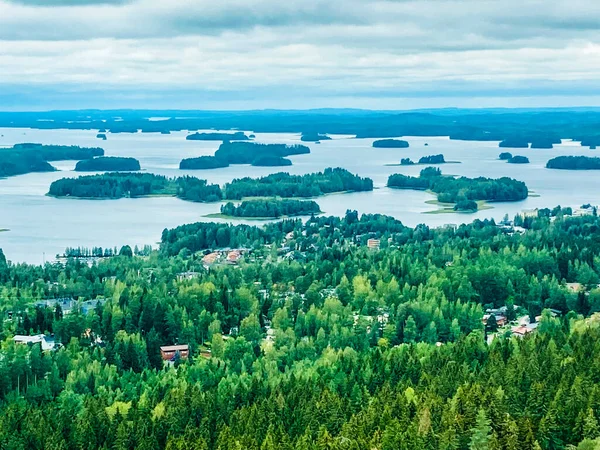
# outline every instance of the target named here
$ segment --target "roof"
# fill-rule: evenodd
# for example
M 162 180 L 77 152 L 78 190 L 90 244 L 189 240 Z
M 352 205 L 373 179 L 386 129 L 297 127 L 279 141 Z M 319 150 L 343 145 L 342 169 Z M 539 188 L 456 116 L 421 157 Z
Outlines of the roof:
M 161 351 L 165 352 L 184 351 L 188 351 L 190 347 L 186 344 L 184 345 L 183 345 L 161 346 L 160 349 Z

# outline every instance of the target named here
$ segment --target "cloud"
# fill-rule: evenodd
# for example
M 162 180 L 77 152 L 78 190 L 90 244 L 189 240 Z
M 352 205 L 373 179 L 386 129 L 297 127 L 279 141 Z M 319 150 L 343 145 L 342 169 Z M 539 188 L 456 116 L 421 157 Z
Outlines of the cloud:
M 249 98 L 255 93 L 257 105 L 278 100 L 292 92 L 300 98 L 368 97 L 436 95 L 441 97 L 455 95 L 537 95 L 541 93 L 596 92 L 599 86 L 600 54 L 600 3 L 593 0 L 503 0 L 291 0 L 284 2 L 277 0 L 181 0 L 83 1 L 0 0 L 0 86 L 40 87 L 80 92 L 101 87 L 119 93 L 132 89 L 152 95 L 158 92 L 191 92 L 203 98 L 215 95 Z

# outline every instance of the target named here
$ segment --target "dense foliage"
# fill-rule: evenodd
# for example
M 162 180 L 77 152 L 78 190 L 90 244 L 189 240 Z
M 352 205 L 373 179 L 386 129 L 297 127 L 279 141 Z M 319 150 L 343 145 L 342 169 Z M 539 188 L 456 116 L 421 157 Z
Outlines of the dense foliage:
M 317 214 L 321 212 L 319 205 L 313 201 L 306 201 L 290 199 L 258 199 L 254 200 L 242 201 L 237 207 L 234 203 L 229 202 L 221 206 L 221 214 L 228 216 L 235 217 L 264 218 L 279 218 L 283 216 L 295 216 Z
M 229 163 L 213 156 L 203 156 L 199 157 L 193 158 L 188 158 L 181 160 L 179 168 L 182 170 L 190 170 L 211 169 L 227 167 L 229 166 Z
M 215 153 L 215 157 L 231 164 L 252 164 L 257 158 L 266 156 L 273 157 L 284 157 L 292 155 L 306 154 L 310 153 L 310 149 L 306 146 L 302 145 L 270 144 L 261 144 L 250 142 L 223 142 Z
M 41 267 L 9 264 L 0 251 L 0 280 L 5 318 L 0 327 L 4 341 L 0 349 L 0 445 L 8 449 L 230 449 L 441 449 L 562 449 L 586 440 L 587 448 L 599 437 L 600 391 L 597 379 L 600 368 L 600 325 L 597 319 L 582 320 L 600 309 L 600 220 L 596 217 L 546 219 L 519 218 L 527 233 L 512 234 L 485 220 L 453 229 L 405 228 L 395 219 L 349 212 L 344 218 L 320 217 L 307 221 L 287 220 L 259 228 L 210 223 L 188 225 L 164 232 L 161 252 L 140 259 L 124 248 L 121 255 L 90 265 L 73 261 Z M 522 339 L 500 335 L 488 346 L 482 321 L 484 308 L 506 306 L 510 320 L 516 315 L 542 316 L 536 332 Z M 249 250 L 238 266 L 223 265 L 204 270 L 197 249 L 244 246 Z M 15 345 L 10 338 L 16 333 L 30 334 L 49 331 L 65 346 L 55 352 L 42 352 L 39 345 Z M 36 307 L 31 303 L 46 298 L 69 296 L 81 300 L 105 298 L 89 310 Z M 163 368 L 158 347 L 175 343 L 189 343 L 192 357 Z M 370 237 L 381 240 L 381 250 L 369 251 L 364 243 Z M 291 259 L 277 253 L 283 241 L 298 257 Z M 574 293 L 564 282 L 581 284 L 588 292 Z M 178 273 L 197 273 L 194 279 L 181 279 Z M 563 313 L 555 319 L 545 307 Z
M 404 140 L 394 139 L 385 139 L 381 140 L 377 140 L 373 142 L 373 147 L 376 148 L 409 148 L 409 144 L 408 142 Z
M 225 198 L 231 200 L 239 200 L 245 197 L 312 197 L 335 192 L 354 191 L 370 191 L 374 188 L 372 180 L 360 177 L 340 168 L 327 168 L 322 172 L 300 175 L 292 175 L 283 172 L 269 175 L 258 179 L 248 178 L 235 179 L 225 185 Z
M 513 155 L 511 153 L 507 152 L 502 152 L 501 154 L 500 152 L 499 159 L 501 160 L 505 160 L 507 161 L 511 159 Z
M 424 156 L 419 159 L 419 164 L 441 164 L 445 163 L 444 155 L 443 154 L 440 154 L 436 155 Z
M 79 160 L 105 154 L 102 148 L 84 148 L 76 146 L 67 146 L 45 145 L 33 143 L 15 144 L 12 148 L 0 149 L 0 177 L 4 177 L 36 172 L 49 172 L 57 170 L 47 161 L 70 160 Z
M 524 156 L 516 155 L 509 158 L 507 162 L 513 164 L 529 164 L 530 162 L 528 158 Z
M 502 148 L 527 148 L 529 147 L 529 143 L 526 139 L 520 138 L 510 138 L 504 140 L 499 143 L 499 147 Z
M 306 142 L 319 142 L 325 140 L 331 140 L 331 137 L 330 137 L 325 134 L 321 134 L 317 132 L 308 132 L 306 133 L 302 133 L 301 140 L 301 141 Z
M 169 178 L 155 174 L 143 173 L 106 173 L 75 178 L 63 178 L 52 183 L 49 190 L 49 195 L 60 197 L 115 199 L 127 197 L 131 198 L 154 195 L 174 195 L 185 200 L 197 202 L 212 202 L 221 200 L 223 195 L 219 185 L 209 185 L 206 180 L 202 180 L 192 177 Z
M 387 186 L 392 188 L 413 189 L 428 189 L 438 195 L 438 201 L 445 203 L 457 203 L 463 200 L 512 201 L 524 200 L 528 195 L 528 190 L 525 183 L 506 177 L 495 179 L 481 177 L 472 179 L 464 177 L 459 178 L 444 176 L 439 171 L 436 176 L 428 176 L 412 177 L 400 174 L 394 174 L 389 177 Z
M 252 166 L 276 167 L 279 166 L 291 166 L 293 162 L 289 159 L 277 156 L 270 156 L 266 155 L 264 156 L 260 156 L 256 158 L 252 161 Z
M 88 159 L 77 162 L 74 171 L 138 171 L 141 169 L 139 161 L 137 159 L 129 157 L 100 157 L 96 158 Z
M 205 141 L 229 141 L 233 140 L 240 141 L 246 141 L 250 139 L 244 132 L 225 133 L 215 132 L 204 133 L 195 132 L 197 133 L 190 134 L 186 136 L 186 140 Z
M 576 156 L 559 156 L 548 161 L 546 167 L 552 169 L 579 170 L 600 170 L 600 158 L 596 157 Z

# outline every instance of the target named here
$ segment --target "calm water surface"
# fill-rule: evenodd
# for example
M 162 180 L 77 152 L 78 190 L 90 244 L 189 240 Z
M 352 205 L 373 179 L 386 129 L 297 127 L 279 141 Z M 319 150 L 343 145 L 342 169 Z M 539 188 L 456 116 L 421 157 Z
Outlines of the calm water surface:
M 511 216 L 523 210 L 539 207 L 578 206 L 584 203 L 600 204 L 600 178 L 595 171 L 558 171 L 545 169 L 546 160 L 559 155 L 593 155 L 597 153 L 574 142 L 565 142 L 551 150 L 513 149 L 512 153 L 529 157 L 531 165 L 511 165 L 497 159 L 500 152 L 497 142 L 452 141 L 443 137 L 403 137 L 411 143 L 409 149 L 374 149 L 371 145 L 374 139 L 353 139 L 349 136 L 335 136 L 333 140 L 315 144 L 309 143 L 311 154 L 290 157 L 295 165 L 284 168 L 261 168 L 242 165 L 203 171 L 179 171 L 179 162 L 183 158 L 214 154 L 220 142 L 185 141 L 186 132 L 177 132 L 170 135 L 150 134 L 108 134 L 107 142 L 95 138 L 97 131 L 12 129 L 0 128 L 0 146 L 11 146 L 20 142 L 104 147 L 107 156 L 130 156 L 139 159 L 143 170 L 167 176 L 193 175 L 213 183 L 223 184 L 235 178 L 247 176 L 257 177 L 283 170 L 297 174 L 320 171 L 328 167 L 343 167 L 362 176 L 373 178 L 376 189 L 372 192 L 331 195 L 316 200 L 327 215 L 343 215 L 347 209 L 355 209 L 362 213 L 380 213 L 394 216 L 410 227 L 423 222 L 431 226 L 470 222 L 476 218 L 501 218 L 507 213 Z M 63 177 L 79 176 L 73 170 L 75 161 L 53 162 L 60 172 L 29 174 L 0 180 L 0 229 L 10 229 L 0 233 L 0 246 L 8 258 L 15 262 L 41 263 L 43 259 L 50 260 L 70 246 L 109 246 L 157 244 L 164 228 L 204 220 L 207 214 L 219 212 L 220 204 L 202 204 L 187 202 L 174 198 L 99 200 L 57 199 L 45 196 L 51 182 Z M 521 202 L 494 204 L 494 208 L 473 214 L 424 214 L 437 208 L 424 202 L 434 198 L 425 192 L 389 189 L 385 187 L 388 176 L 394 172 L 417 176 L 422 167 L 389 167 L 384 164 L 397 163 L 404 156 L 416 160 L 422 156 L 443 153 L 447 161 L 461 161 L 461 164 L 440 165 L 444 173 L 472 177 L 480 176 L 495 177 L 509 176 L 526 182 L 530 190 L 539 195 Z M 256 141 L 266 143 L 301 143 L 299 134 L 257 134 Z

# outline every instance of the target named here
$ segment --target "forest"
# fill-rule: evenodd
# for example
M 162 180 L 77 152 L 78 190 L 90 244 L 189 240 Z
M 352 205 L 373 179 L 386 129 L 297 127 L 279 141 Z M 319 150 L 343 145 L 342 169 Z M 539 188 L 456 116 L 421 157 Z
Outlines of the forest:
M 524 156 L 516 155 L 515 156 L 511 156 L 507 161 L 508 163 L 513 164 L 529 164 L 530 162 L 528 158 Z
M 430 190 L 437 194 L 438 201 L 442 203 L 457 203 L 463 200 L 483 200 L 492 202 L 515 201 L 523 200 L 528 197 L 528 189 L 525 183 L 506 177 L 495 179 L 481 177 L 475 178 L 443 176 L 439 169 L 425 168 L 421 172 L 419 177 L 412 177 L 400 174 L 394 174 L 389 177 L 387 186 L 393 188 Z
M 392 139 L 385 139 L 381 140 L 375 140 L 372 144 L 374 148 L 409 148 L 409 144 L 406 140 Z
M 12 148 L 0 149 L 0 177 L 5 177 L 19 175 L 34 172 L 49 172 L 57 170 L 47 161 L 70 160 L 79 160 L 104 155 L 104 150 L 100 148 L 87 148 L 75 146 L 68 146 L 46 145 L 31 143 L 15 144 Z
M 251 139 L 243 132 L 224 133 L 216 132 L 203 133 L 195 132 L 197 133 L 190 134 L 186 136 L 186 140 L 199 141 L 229 141 L 233 140 L 240 141 L 246 141 Z
M 321 134 L 317 132 L 306 132 L 301 134 L 301 141 L 304 142 L 319 142 L 325 140 L 331 140 L 331 137 L 330 137 L 325 134 Z
M 10 449 L 275 449 L 540 449 L 595 448 L 599 439 L 600 389 L 597 379 L 600 368 L 600 304 L 600 220 L 595 216 L 572 218 L 561 214 L 554 220 L 519 216 L 513 221 L 527 230 L 522 234 L 509 232 L 488 220 L 452 228 L 406 227 L 393 218 L 348 211 L 345 217 L 317 217 L 303 223 L 295 218 L 257 227 L 210 223 L 192 224 L 164 231 L 160 249 L 140 258 L 130 248 L 88 265 L 75 259 L 38 266 L 9 263 L 0 251 L 0 283 L 2 295 L 0 382 L 0 447 Z M 485 327 L 482 320 L 486 309 L 504 307 L 511 323 L 524 316 L 537 323 L 537 330 L 523 337 Z M 238 265 L 223 264 L 204 269 L 203 250 L 244 247 L 245 253 Z M 13 334 L 53 333 L 59 348 L 42 352 L 40 344 L 24 345 L 13 342 Z M 164 364 L 160 354 L 160 345 L 189 344 L 191 357 Z M 75 304 L 70 310 L 39 305 L 42 300 L 72 298 Z M 382 246 L 377 252 L 365 247 L 368 238 L 380 239 Z M 282 244 L 291 249 L 292 259 L 278 251 Z M 576 292 L 566 283 L 576 283 L 583 288 Z M 182 273 L 197 274 L 191 279 L 178 276 Z
M 529 148 L 529 141 L 525 139 L 516 137 L 506 139 L 500 142 L 499 145 L 500 148 Z
M 265 156 L 259 156 L 254 159 L 251 164 L 253 166 L 262 167 L 260 166 L 267 167 L 288 166 L 292 166 L 292 160 L 278 156 L 263 155 Z
M 139 161 L 137 159 L 129 157 L 103 157 L 82 160 L 77 163 L 74 170 L 79 171 L 138 171 L 141 169 Z
M 213 169 L 218 168 L 229 167 L 229 163 L 213 156 L 202 156 L 200 157 L 183 159 L 180 163 L 179 168 L 182 170 L 194 170 Z
M 572 156 L 560 156 L 549 160 L 546 165 L 547 168 L 552 169 L 575 170 L 600 170 L 600 157 Z
M 259 144 L 251 142 L 223 142 L 215 153 L 215 157 L 221 160 L 226 161 L 230 164 L 252 164 L 258 158 L 268 156 L 284 157 L 293 155 L 306 154 L 310 153 L 310 149 L 304 145 L 268 144 Z
M 229 202 L 221 206 L 221 214 L 225 216 L 232 217 L 263 218 L 279 218 L 285 216 L 296 216 L 317 214 L 321 212 L 319 205 L 314 201 L 310 200 L 280 199 L 260 199 L 243 201 L 239 205 Z
M 371 179 L 359 177 L 342 168 L 327 168 L 322 172 L 300 175 L 291 175 L 285 172 L 277 173 L 256 179 L 247 177 L 233 180 L 224 186 L 225 198 L 229 200 L 240 200 L 246 197 L 282 197 L 286 198 L 297 197 L 314 197 L 331 193 L 351 191 L 373 191 L 373 183 Z
M 218 185 L 209 185 L 206 180 L 202 180 L 192 177 L 183 177 L 171 178 L 149 173 L 107 173 L 73 178 L 61 178 L 50 185 L 48 195 L 62 197 L 107 199 L 130 198 L 149 196 L 176 196 L 184 200 L 199 202 L 211 202 L 220 201 L 223 196 L 221 189 Z

